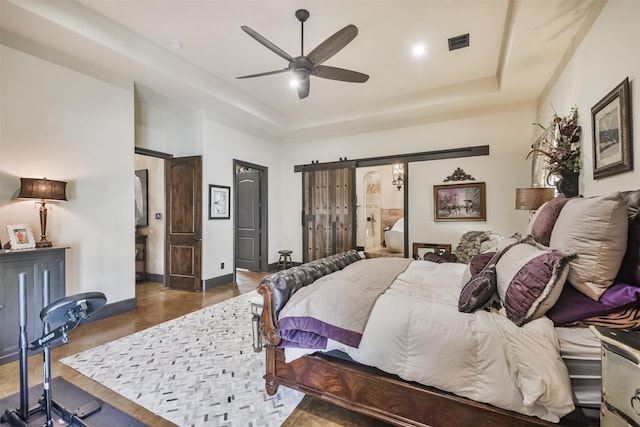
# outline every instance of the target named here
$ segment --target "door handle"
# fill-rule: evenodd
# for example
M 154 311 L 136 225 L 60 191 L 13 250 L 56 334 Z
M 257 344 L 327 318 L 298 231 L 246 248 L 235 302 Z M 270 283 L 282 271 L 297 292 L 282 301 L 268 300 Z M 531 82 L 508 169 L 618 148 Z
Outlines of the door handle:
M 194 239 L 197 241 L 202 241 L 202 238 L 198 236 L 194 236 Z

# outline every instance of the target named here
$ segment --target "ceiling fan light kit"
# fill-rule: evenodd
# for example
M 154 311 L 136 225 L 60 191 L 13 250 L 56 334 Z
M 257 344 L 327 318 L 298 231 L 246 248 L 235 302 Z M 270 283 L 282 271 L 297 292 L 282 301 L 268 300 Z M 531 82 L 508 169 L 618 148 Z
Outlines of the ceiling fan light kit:
M 236 77 L 240 79 L 259 77 L 292 71 L 298 82 L 297 86 L 299 99 L 303 99 L 309 95 L 310 87 L 310 76 L 313 75 L 322 78 L 346 82 L 363 83 L 367 81 L 369 76 L 362 73 L 346 69 L 322 65 L 325 61 L 329 59 L 342 49 L 356 37 L 358 33 L 357 27 L 351 24 L 346 26 L 325 40 L 308 54 L 304 56 L 304 22 L 311 16 L 306 9 L 300 9 L 295 12 L 295 16 L 301 22 L 301 56 L 293 57 L 270 41 L 249 27 L 241 25 L 241 29 L 257 41 L 281 57 L 289 62 L 288 67 L 281 69 Z

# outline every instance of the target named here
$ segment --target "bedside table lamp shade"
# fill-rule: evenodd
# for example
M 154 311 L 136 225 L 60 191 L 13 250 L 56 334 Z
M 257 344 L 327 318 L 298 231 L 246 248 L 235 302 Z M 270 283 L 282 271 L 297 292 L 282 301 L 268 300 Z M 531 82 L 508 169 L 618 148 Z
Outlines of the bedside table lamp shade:
M 553 188 L 533 187 L 531 188 L 517 188 L 516 193 L 515 208 L 519 210 L 524 210 L 535 211 L 546 202 L 554 198 L 555 192 Z
M 46 226 L 47 214 L 46 201 L 66 201 L 66 182 L 61 181 L 49 180 L 45 178 L 41 179 L 31 178 L 20 178 L 21 182 L 20 192 L 17 198 L 36 199 L 40 199 L 40 207 L 39 212 L 40 216 L 41 238 L 39 242 L 36 242 L 36 247 L 51 247 L 53 244 L 46 239 Z

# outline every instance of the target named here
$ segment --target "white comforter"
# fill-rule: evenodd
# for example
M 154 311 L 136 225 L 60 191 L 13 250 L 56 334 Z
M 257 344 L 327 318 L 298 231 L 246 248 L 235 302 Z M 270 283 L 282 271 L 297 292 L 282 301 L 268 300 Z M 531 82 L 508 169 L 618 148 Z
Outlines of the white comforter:
M 481 311 L 471 314 L 459 313 L 457 305 L 465 265 L 452 263 L 437 264 L 426 261 L 414 261 L 377 300 L 364 331 L 359 347 L 354 349 L 331 341 L 328 348 L 342 348 L 356 361 L 397 375 L 404 379 L 428 385 L 485 403 L 555 422 L 574 409 L 571 387 L 567 370 L 559 355 L 559 344 L 552 322 L 544 316 L 519 328 L 501 313 Z M 287 350 L 287 360 L 303 354 L 299 349 Z

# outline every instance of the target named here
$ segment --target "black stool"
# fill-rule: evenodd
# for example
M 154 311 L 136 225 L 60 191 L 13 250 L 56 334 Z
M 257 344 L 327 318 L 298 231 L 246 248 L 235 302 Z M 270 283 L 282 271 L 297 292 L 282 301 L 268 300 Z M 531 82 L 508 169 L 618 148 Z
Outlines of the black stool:
M 292 251 L 290 250 L 280 250 L 279 253 L 280 255 L 279 260 L 277 264 L 277 270 L 280 270 L 281 268 L 286 269 L 293 266 L 291 258 Z

